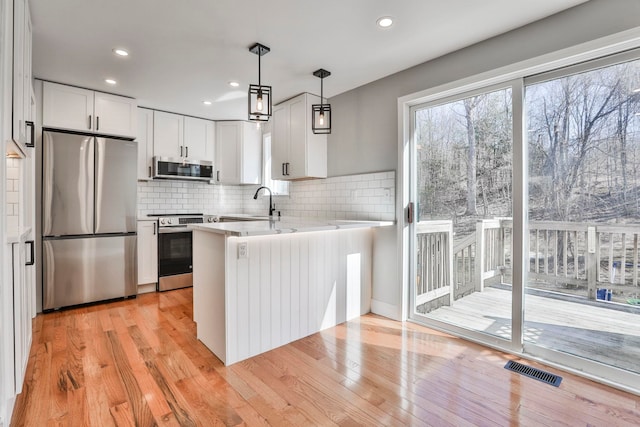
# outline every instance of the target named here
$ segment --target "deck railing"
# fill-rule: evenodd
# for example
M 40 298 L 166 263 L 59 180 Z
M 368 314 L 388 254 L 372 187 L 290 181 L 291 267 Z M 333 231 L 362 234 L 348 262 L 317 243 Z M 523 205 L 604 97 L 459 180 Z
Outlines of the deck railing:
M 598 288 L 611 290 L 613 295 L 636 298 L 640 296 L 639 278 L 640 272 L 640 257 L 639 246 L 640 226 L 541 221 L 530 221 L 529 226 L 529 244 L 528 287 L 544 289 L 584 296 L 596 300 Z M 451 301 L 476 291 L 482 291 L 489 281 L 503 283 L 509 279 L 512 268 L 511 249 L 512 221 L 508 217 L 477 221 L 476 232 L 454 243 L 451 221 L 426 221 L 418 224 L 418 263 L 417 300 L 418 304 L 448 295 Z
M 454 300 L 475 291 L 482 291 L 488 281 L 494 278 L 502 278 L 511 268 L 511 236 L 512 220 L 508 218 L 496 218 L 477 221 L 475 233 L 467 236 L 462 240 L 454 244 L 453 252 L 454 262 L 454 281 L 455 287 Z M 483 249 L 477 253 L 478 246 Z M 476 262 L 476 252 L 478 257 Z
M 452 221 L 429 221 L 416 223 L 416 257 L 416 306 L 447 296 L 447 301 L 442 301 L 446 305 L 450 305 L 453 297 L 451 290 L 453 273 L 452 254 L 452 240 L 453 234 Z
M 586 295 L 591 299 L 595 299 L 599 288 L 611 290 L 615 294 L 627 296 L 636 296 L 640 291 L 638 285 L 639 265 L 638 238 L 640 234 L 640 225 L 617 225 L 537 221 L 529 223 L 530 235 L 530 251 L 529 278 L 536 282 L 530 281 L 529 286 L 536 285 L 558 288 L 581 290 L 586 289 Z

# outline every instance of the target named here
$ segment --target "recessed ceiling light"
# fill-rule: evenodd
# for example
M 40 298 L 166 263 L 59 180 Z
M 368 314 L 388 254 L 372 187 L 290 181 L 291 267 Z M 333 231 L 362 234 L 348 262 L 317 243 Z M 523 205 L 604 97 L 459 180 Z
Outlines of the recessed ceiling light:
M 208 106 L 213 104 L 212 103 L 212 102 L 207 100 L 202 102 L 204 103 L 203 104 Z
M 239 82 L 235 81 L 230 81 L 229 84 L 231 87 L 237 87 L 239 86 Z
M 388 17 L 382 17 L 380 18 L 376 21 L 378 26 L 382 28 L 386 28 L 390 27 L 393 23 L 393 18 L 386 16 Z
M 119 55 L 117 56 L 125 57 L 129 55 L 128 51 L 125 50 L 120 48 L 117 48 L 113 49 L 114 54 Z
M 632 91 L 635 93 L 640 93 L 640 87 L 635 89 Z
M 111 79 L 105 79 L 105 81 L 107 84 L 114 85 L 117 83 L 115 80 Z

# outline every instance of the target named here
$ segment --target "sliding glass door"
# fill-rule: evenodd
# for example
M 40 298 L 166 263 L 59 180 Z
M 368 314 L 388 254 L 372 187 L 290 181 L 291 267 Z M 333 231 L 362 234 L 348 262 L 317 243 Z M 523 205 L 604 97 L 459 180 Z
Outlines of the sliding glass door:
M 529 278 L 526 291 L 525 340 L 542 348 L 557 351 L 640 374 L 640 303 L 638 238 L 640 234 L 640 60 L 629 60 L 629 54 L 624 54 L 525 79 L 526 88 L 525 105 L 528 125 L 529 173 Z M 532 346 L 530 351 L 541 352 Z
M 640 181 L 640 52 L 635 50 L 531 76 L 527 76 L 439 98 L 431 94 L 429 101 L 410 107 L 410 191 L 415 213 L 409 234 L 410 318 L 497 347 L 531 355 L 589 373 L 620 385 L 640 380 Z
M 512 88 L 499 86 L 420 106 L 413 110 L 414 136 L 413 152 L 415 177 L 416 218 L 417 223 L 414 229 L 414 258 L 412 262 L 415 274 L 413 307 L 417 315 L 507 340 L 511 340 L 511 263 L 512 169 Z

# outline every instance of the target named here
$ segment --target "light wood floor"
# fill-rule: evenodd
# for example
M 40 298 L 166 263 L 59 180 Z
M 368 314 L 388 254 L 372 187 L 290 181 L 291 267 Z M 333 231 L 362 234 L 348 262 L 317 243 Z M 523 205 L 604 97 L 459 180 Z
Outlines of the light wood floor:
M 23 393 L 18 397 L 11 425 L 51 426 L 170 425 L 231 425 L 316 426 L 320 425 L 451 426 L 501 425 L 552 426 L 568 425 L 613 426 L 640 425 L 640 398 L 556 370 L 548 369 L 565 377 L 559 389 L 502 369 L 509 356 L 411 323 L 404 324 L 369 315 L 226 368 L 195 337 L 195 326 L 192 320 L 191 288 L 158 294 L 145 294 L 136 299 L 37 316 L 34 337 Z

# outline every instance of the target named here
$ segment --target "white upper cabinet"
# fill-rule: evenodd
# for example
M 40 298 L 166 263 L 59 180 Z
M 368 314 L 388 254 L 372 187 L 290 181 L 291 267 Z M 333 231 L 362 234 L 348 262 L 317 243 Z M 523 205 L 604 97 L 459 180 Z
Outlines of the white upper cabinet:
M 183 141 L 184 135 L 184 116 L 176 114 L 159 111 L 154 111 L 153 125 L 154 143 L 154 156 L 172 158 L 184 157 L 184 145 Z
M 216 168 L 215 181 L 224 184 L 260 184 L 262 175 L 262 136 L 261 132 L 254 123 L 239 121 L 224 121 L 216 123 L 216 149 L 215 160 Z
M 202 160 L 213 161 L 215 146 L 215 126 L 213 121 L 159 111 L 154 111 L 154 155 L 159 157 L 178 158 L 184 158 L 201 161 Z
M 184 156 L 190 159 L 197 160 L 204 160 L 213 161 L 215 144 L 215 124 L 213 121 L 185 116 L 184 121 Z
M 274 107 L 272 122 L 272 133 L 271 137 L 272 153 L 272 178 L 280 180 L 290 180 L 310 178 L 327 178 L 327 139 L 326 134 L 313 134 L 311 127 L 312 114 L 311 105 L 320 103 L 320 98 L 312 94 L 304 93 Z
M 138 162 L 137 175 L 139 180 L 148 180 L 153 178 L 152 172 L 153 164 L 153 148 L 154 144 L 153 131 L 153 117 L 154 111 L 146 108 L 138 108 L 138 117 L 137 121 L 138 125 L 137 139 L 136 139 L 138 146 Z
M 126 136 L 131 136 L 135 137 L 137 133 L 137 101 L 134 99 L 98 92 L 94 92 L 95 131 L 102 134 Z
M 13 140 L 23 146 L 32 146 L 35 138 L 34 119 L 31 115 L 32 69 L 32 27 L 28 2 L 24 0 L 14 0 L 13 55 L 13 79 L 12 83 L 13 99 L 13 112 L 12 135 Z
M 135 99 L 69 86 L 44 81 L 43 90 L 43 127 L 87 132 L 126 137 L 136 137 L 137 129 L 137 103 Z

